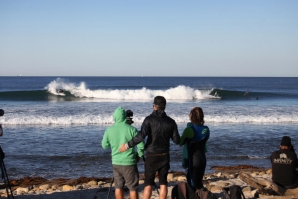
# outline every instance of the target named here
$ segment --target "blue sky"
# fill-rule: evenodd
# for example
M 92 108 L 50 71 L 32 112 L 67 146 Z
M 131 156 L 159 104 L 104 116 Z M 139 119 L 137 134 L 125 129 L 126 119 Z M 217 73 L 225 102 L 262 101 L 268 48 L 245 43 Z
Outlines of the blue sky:
M 298 77 L 298 0 L 263 0 L 231 1 L 227 0 L 207 1 L 184 1 L 168 0 L 160 1 L 155 0 L 139 1 L 122 0 L 118 1 L 83 1 L 53 0 L 49 1 L 29 0 L 1 0 L 0 5 L 0 76 L 13 76 L 21 74 L 28 76 L 291 76 Z

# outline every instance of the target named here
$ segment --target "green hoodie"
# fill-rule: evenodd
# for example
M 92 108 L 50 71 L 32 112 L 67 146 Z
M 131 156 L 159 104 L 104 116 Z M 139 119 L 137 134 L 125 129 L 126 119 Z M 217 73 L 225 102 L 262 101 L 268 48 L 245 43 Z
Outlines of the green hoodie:
M 102 148 L 105 149 L 111 147 L 112 164 L 117 165 L 132 165 L 136 164 L 136 149 L 134 148 L 129 148 L 127 151 L 123 152 L 118 152 L 118 150 L 121 144 L 126 143 L 136 136 L 138 132 L 136 128 L 126 123 L 126 118 L 127 118 L 125 110 L 121 107 L 119 107 L 114 111 L 113 116 L 115 123 L 115 124 L 107 128 L 104 134 L 102 141 Z M 142 142 L 137 145 L 138 151 L 138 156 L 142 158 L 144 151 L 144 143 Z

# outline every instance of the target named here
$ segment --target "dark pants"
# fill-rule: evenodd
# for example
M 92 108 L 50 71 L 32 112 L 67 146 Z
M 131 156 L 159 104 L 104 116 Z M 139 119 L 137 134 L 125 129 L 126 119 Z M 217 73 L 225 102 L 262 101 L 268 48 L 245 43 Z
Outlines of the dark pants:
M 199 189 L 203 188 L 203 177 L 205 172 L 206 164 L 206 157 L 204 152 L 196 151 L 195 153 L 191 154 L 190 162 L 187 174 L 187 182 L 191 185 L 195 187 L 193 188 Z
M 168 170 L 170 169 L 170 165 L 169 163 L 170 159 L 169 158 L 169 154 L 154 154 L 148 155 L 147 153 L 146 157 L 145 168 L 145 180 L 144 184 L 145 186 L 149 185 L 151 186 L 155 184 L 154 180 L 155 178 L 156 172 L 158 172 L 159 180 L 159 184 L 162 185 L 167 185 L 167 180 Z

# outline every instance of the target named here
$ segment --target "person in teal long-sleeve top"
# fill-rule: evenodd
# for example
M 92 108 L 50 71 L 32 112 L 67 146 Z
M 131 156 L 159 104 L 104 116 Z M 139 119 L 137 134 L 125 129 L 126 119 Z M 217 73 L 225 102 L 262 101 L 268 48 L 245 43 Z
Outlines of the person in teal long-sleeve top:
M 206 126 L 204 126 L 204 114 L 202 108 L 198 107 L 194 107 L 190 112 L 189 116 L 191 123 L 188 123 L 186 128 L 184 130 L 180 140 L 180 146 L 184 145 L 183 152 L 183 157 L 182 166 L 187 169 L 187 179 L 188 183 L 194 187 L 194 188 L 199 189 L 203 188 L 203 184 L 202 182 L 205 171 L 206 165 L 206 158 L 205 154 L 207 151 L 206 142 L 208 141 L 210 134 L 209 128 Z
M 113 170 L 115 186 L 115 195 L 116 199 L 123 199 L 124 194 L 123 191 L 124 183 L 130 191 L 130 199 L 138 199 L 138 188 L 139 176 L 137 164 L 137 160 L 144 155 L 144 143 L 140 142 L 137 146 L 137 152 L 135 148 L 131 148 L 124 152 L 118 152 L 119 144 L 125 143 L 129 141 L 136 136 L 138 132 L 136 128 L 128 124 L 126 120 L 127 116 L 125 110 L 121 107 L 119 107 L 114 111 L 113 116 L 115 124 L 107 128 L 104 134 L 102 141 L 102 148 L 104 149 L 111 148 L 111 151 Z

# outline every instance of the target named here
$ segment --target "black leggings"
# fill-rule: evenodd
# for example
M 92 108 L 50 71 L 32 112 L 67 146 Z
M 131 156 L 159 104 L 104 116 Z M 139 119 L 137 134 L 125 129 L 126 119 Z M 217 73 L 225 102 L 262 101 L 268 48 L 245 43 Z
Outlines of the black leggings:
M 187 174 L 187 182 L 192 185 L 197 189 L 203 188 L 203 184 L 202 182 L 205 171 L 206 165 L 206 158 L 205 153 L 200 151 L 197 151 L 191 155 L 190 162 Z

